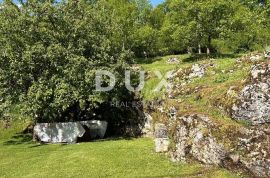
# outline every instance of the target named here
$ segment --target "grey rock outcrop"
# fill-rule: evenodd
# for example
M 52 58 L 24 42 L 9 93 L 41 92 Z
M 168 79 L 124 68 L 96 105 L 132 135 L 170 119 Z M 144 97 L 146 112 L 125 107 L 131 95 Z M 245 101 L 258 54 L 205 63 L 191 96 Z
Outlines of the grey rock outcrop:
M 243 128 L 239 130 L 235 130 L 237 134 L 232 142 L 236 142 L 238 143 L 235 147 L 231 147 L 231 150 L 226 150 L 222 144 L 217 141 L 213 133 L 212 134 L 213 129 L 217 128 L 217 125 L 206 116 L 193 114 L 195 115 L 188 115 L 177 118 L 171 140 L 168 137 L 168 128 L 163 124 L 157 124 L 155 128 L 155 145 L 156 152 L 163 152 L 168 153 L 172 161 L 177 162 L 179 161 L 184 162 L 191 157 L 205 164 L 209 164 L 221 166 L 232 170 L 235 167 L 240 167 L 256 177 L 269 177 L 270 175 L 270 133 L 270 129 L 269 125 L 259 126 L 254 126 L 250 128 Z M 171 141 L 175 147 L 169 147 Z M 237 151 L 233 153 L 230 151 L 232 150 Z
M 239 94 L 237 103 L 234 104 L 232 108 L 232 118 L 239 120 L 245 120 L 249 122 L 254 125 L 262 124 L 266 123 L 270 123 L 270 64 L 261 63 L 253 66 L 251 72 L 249 84 L 245 86 Z
M 242 154 L 240 159 L 241 161 L 248 169 L 252 173 L 257 177 L 270 177 L 270 126 L 268 125 L 263 125 L 261 126 L 254 126 L 248 129 L 246 129 L 242 130 L 242 134 L 241 135 L 238 139 L 239 141 L 237 147 L 238 152 Z
M 200 78 L 204 76 L 205 72 L 204 67 L 198 64 L 194 64 L 193 66 L 192 64 L 191 73 L 189 74 L 189 78 L 199 77 Z
M 175 148 L 170 154 L 173 161 L 185 161 L 187 156 L 190 155 L 199 161 L 207 164 L 222 165 L 222 160 L 226 157 L 226 153 L 222 145 L 218 144 L 214 137 L 212 136 L 210 127 L 213 127 L 213 123 L 206 117 L 198 115 L 191 115 L 189 116 L 185 116 L 179 118 L 175 132 L 174 138 L 175 144 Z
M 250 59 L 252 61 L 257 61 L 261 59 L 263 57 L 261 56 L 257 54 L 258 55 L 251 56 Z
M 268 61 L 263 61 L 251 62 L 250 55 L 245 57 L 242 62 L 246 61 L 250 64 L 254 64 L 251 69 L 249 78 L 239 84 L 244 82 L 244 86 L 238 85 L 231 87 L 226 94 L 225 101 L 221 101 L 221 107 L 214 105 L 217 108 L 229 114 L 233 120 L 243 120 L 252 123 L 243 125 L 235 122 L 227 123 L 220 122 L 214 118 L 207 117 L 208 111 L 204 112 L 206 114 L 195 114 L 191 111 L 181 112 L 182 97 L 175 102 L 170 99 L 164 101 L 163 105 L 158 107 L 153 108 L 155 122 L 166 123 L 156 125 L 155 140 L 157 152 L 164 152 L 168 154 L 173 161 L 187 161 L 194 158 L 200 162 L 206 164 L 218 165 L 229 170 L 236 171 L 240 170 L 249 175 L 256 177 L 270 177 L 270 82 L 270 65 Z M 207 66 L 196 64 L 192 68 L 180 69 L 168 78 L 169 82 L 173 85 L 173 90 L 168 94 L 176 98 L 179 94 L 183 96 L 192 94 L 203 89 L 203 87 L 189 88 L 186 86 L 193 77 L 202 77 Z

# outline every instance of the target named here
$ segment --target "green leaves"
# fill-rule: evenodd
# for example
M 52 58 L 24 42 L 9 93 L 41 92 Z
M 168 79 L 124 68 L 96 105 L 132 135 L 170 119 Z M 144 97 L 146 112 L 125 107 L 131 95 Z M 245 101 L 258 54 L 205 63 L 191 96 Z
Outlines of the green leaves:
M 263 46 L 269 43 L 269 31 L 269 26 L 266 19 L 268 19 L 266 14 L 267 4 L 261 4 L 256 1 L 236 1 L 214 0 L 182 1 L 166 1 L 168 11 L 162 29 L 169 37 L 172 42 L 170 44 L 167 48 L 172 49 L 172 51 L 183 51 L 186 47 L 191 47 L 195 49 L 199 46 L 203 48 L 210 48 L 214 51 L 221 52 L 238 52 L 243 49 L 248 50 L 254 50 L 258 49 L 258 46 Z M 173 30 L 169 33 L 163 29 L 171 29 Z M 176 45 L 171 45 L 177 42 Z
M 127 60 L 129 53 L 122 49 L 122 44 L 117 39 L 120 35 L 117 22 L 110 13 L 109 9 L 104 8 L 106 5 L 106 1 L 90 4 L 85 1 L 78 1 L 77 3 L 69 2 L 62 2 L 55 4 L 48 2 L 30 1 L 14 13 L 14 5 L 7 3 L 4 4 L 5 8 L 0 13 L 1 26 L 0 31 L 1 40 L 0 49 L 0 89 L 3 106 L 7 103 L 16 103 L 20 100 L 24 105 L 23 111 L 34 116 L 36 120 L 48 122 L 63 120 L 72 120 L 75 116 L 79 117 L 81 112 L 88 110 L 106 101 L 115 96 L 121 96 L 118 92 L 117 88 L 121 88 L 123 85 L 118 85 L 115 90 L 107 94 L 99 94 L 94 91 L 94 70 L 103 69 L 105 68 L 119 76 L 123 68 L 123 61 Z M 119 78 L 120 82 L 124 78 Z

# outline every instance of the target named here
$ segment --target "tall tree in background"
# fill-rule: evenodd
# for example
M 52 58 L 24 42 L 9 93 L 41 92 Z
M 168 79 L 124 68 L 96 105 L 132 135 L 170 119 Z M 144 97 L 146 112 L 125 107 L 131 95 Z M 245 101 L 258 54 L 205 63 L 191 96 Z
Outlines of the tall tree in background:
M 269 26 L 267 22 L 269 20 L 265 14 L 267 7 L 266 1 L 259 1 L 251 0 L 249 1 L 240 1 L 236 12 L 234 16 L 230 18 L 231 26 L 229 29 L 228 38 L 225 43 L 230 43 L 231 45 L 230 47 L 233 52 L 248 51 L 256 50 L 265 48 L 270 43 L 269 39 L 270 35 L 269 30 Z
M 183 46 L 198 47 L 203 46 L 207 48 L 207 53 L 210 53 L 210 49 L 212 48 L 212 43 L 214 39 L 220 38 L 223 34 L 225 29 L 229 27 L 229 18 L 233 15 L 236 10 L 235 2 L 230 0 L 229 1 L 219 0 L 218 1 L 212 0 L 199 0 L 195 1 L 170 1 L 169 6 L 170 11 L 167 17 L 168 17 L 175 29 L 174 33 L 179 36 L 179 40 L 184 44 L 179 46 Z M 173 39 L 177 39 L 176 35 Z
M 256 0 L 245 1 L 239 0 L 195 0 L 191 1 L 173 0 L 167 0 L 164 4 L 166 7 L 166 16 L 162 27 L 160 31 L 161 36 L 160 40 L 163 45 L 164 51 L 168 51 L 171 53 L 187 51 L 194 52 L 194 49 L 198 49 L 198 53 L 201 53 L 201 47 L 208 53 L 213 52 L 222 52 L 220 53 L 246 51 L 260 49 L 264 46 L 269 45 L 269 16 L 266 15 L 269 14 L 269 3 L 265 0 L 258 1 Z
M 121 41 L 122 39 L 122 45 L 124 49 L 130 50 L 134 52 L 135 56 L 140 57 L 147 55 L 151 56 L 155 55 L 156 50 L 155 47 L 156 43 L 157 33 L 153 26 L 151 24 L 151 20 L 153 19 L 152 12 L 152 6 L 148 0 L 110 0 L 106 2 L 111 8 L 113 13 L 115 14 L 115 19 L 120 27 L 119 29 L 122 34 Z

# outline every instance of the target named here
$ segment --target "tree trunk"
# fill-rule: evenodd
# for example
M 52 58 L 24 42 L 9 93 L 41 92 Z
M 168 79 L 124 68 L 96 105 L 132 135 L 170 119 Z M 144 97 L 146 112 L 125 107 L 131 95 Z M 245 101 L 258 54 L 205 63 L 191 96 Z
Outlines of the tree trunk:
M 188 54 L 192 54 L 192 51 L 191 47 L 187 47 Z
M 211 36 L 208 36 L 208 42 L 207 51 L 207 55 L 210 55 L 211 41 Z
M 211 48 L 207 47 L 207 55 L 210 55 L 210 49 Z
M 198 48 L 198 53 L 201 54 L 201 45 L 199 43 Z

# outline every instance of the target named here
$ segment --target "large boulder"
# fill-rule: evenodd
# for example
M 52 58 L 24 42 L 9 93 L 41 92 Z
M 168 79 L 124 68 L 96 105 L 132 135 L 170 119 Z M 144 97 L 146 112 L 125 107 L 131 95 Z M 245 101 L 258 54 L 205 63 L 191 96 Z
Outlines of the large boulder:
M 37 123 L 34 128 L 34 137 L 35 137 L 40 141 L 46 143 L 76 143 L 78 139 L 79 138 L 84 137 L 90 139 L 104 138 L 107 128 L 107 121 L 91 120 L 89 121 L 72 122 L 60 123 Z
M 87 130 L 86 134 L 87 133 L 86 137 L 89 137 L 91 139 L 103 139 L 105 135 L 107 129 L 108 123 L 105 121 L 95 120 L 91 120 L 89 121 L 82 121 L 78 122 L 83 125 L 82 126 Z
M 164 124 L 156 124 L 155 129 L 155 145 L 156 152 L 165 152 L 169 154 L 172 161 L 177 162 L 179 161 L 184 162 L 190 158 L 195 159 L 205 164 L 217 165 L 232 170 L 239 168 L 257 177 L 270 177 L 270 149 L 269 145 L 270 139 L 270 131 L 269 124 L 258 126 L 253 126 L 250 128 L 239 128 L 236 130 L 230 130 L 234 137 L 228 136 L 231 147 L 229 149 L 224 147 L 224 142 L 217 141 L 216 134 L 219 125 L 207 117 L 202 115 L 192 114 L 179 117 L 174 121 L 174 125 L 170 128 Z M 168 136 L 169 133 L 173 135 Z M 228 135 L 224 135 L 225 138 Z M 172 143 L 170 147 L 168 146 Z
M 47 143 L 73 143 L 77 142 L 78 137 L 82 137 L 85 133 L 86 132 L 82 125 L 80 123 L 74 122 L 69 122 L 67 123 L 39 123 L 35 125 L 34 130 L 34 136 L 38 138 L 39 141 Z
M 237 120 L 245 120 L 249 122 L 254 125 L 269 123 L 270 121 L 270 64 L 265 63 L 261 63 L 253 66 L 251 70 L 251 74 L 247 85 L 243 88 L 238 97 L 237 102 L 233 105 L 232 110 L 232 117 Z

